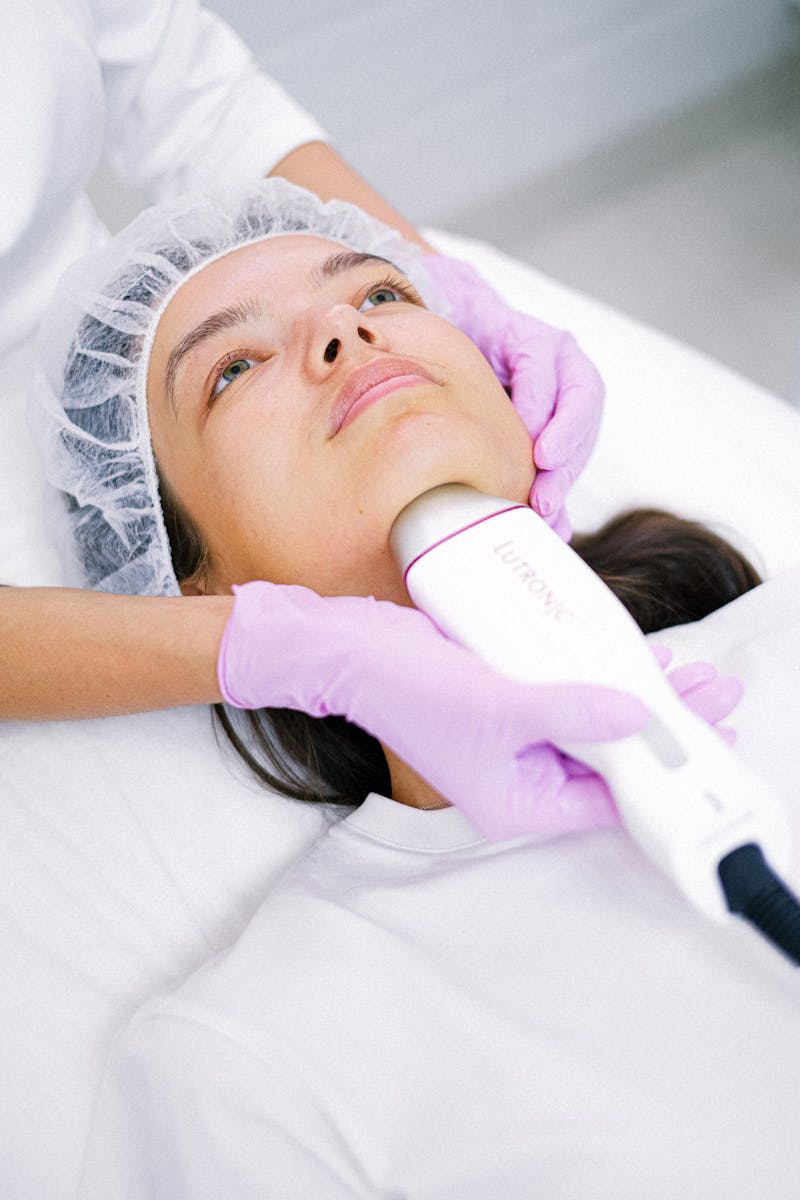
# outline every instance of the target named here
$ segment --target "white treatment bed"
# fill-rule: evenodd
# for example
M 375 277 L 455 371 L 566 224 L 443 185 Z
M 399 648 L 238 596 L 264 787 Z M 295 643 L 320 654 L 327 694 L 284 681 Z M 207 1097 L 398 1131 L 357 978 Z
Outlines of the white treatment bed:
M 0 1080 L 0 1191 L 11 1200 L 73 1200 L 108 1043 L 135 1007 L 235 938 L 271 884 L 323 829 L 324 814 L 264 792 L 216 742 L 208 710 L 200 708 L 83 722 L 10 723 L 0 727 Z M 800 603 L 800 413 L 746 380 L 686 347 L 559 285 L 485 245 L 431 232 L 442 249 L 472 262 L 513 303 L 573 332 L 600 368 L 607 385 L 606 417 L 595 457 L 574 492 L 570 511 L 575 529 L 588 529 L 630 504 L 659 505 L 714 524 L 753 558 L 768 582 L 700 624 L 660 635 L 680 659 L 711 658 L 720 671 L 738 674 L 746 684 L 745 698 L 734 716 L 741 751 L 780 788 L 800 834 Z M 39 466 L 28 441 L 18 393 L 25 376 L 25 355 L 2 368 L 2 401 L 8 422 L 0 453 L 1 579 L 19 583 L 59 583 L 57 562 L 42 523 Z M 799 985 L 789 967 L 746 930 L 720 932 L 747 971 L 760 972 L 795 1010 Z M 800 868 L 789 879 L 800 889 Z

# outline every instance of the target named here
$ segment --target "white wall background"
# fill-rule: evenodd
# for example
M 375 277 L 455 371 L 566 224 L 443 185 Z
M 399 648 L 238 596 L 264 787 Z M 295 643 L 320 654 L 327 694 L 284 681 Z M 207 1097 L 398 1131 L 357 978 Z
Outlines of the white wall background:
M 261 63 L 325 124 L 339 148 L 392 202 L 420 225 L 433 225 L 485 239 L 555 277 L 671 333 L 800 404 L 800 0 L 482 0 L 203 0 L 237 28 Z M 143 199 L 101 168 L 91 192 L 108 226 L 118 228 L 138 212 Z
M 786 0 L 493 0 L 292 0 L 205 0 L 242 33 L 261 63 L 325 124 L 341 151 L 399 207 L 418 222 L 445 224 L 540 173 L 552 171 L 604 144 L 719 92 L 800 50 L 800 13 Z

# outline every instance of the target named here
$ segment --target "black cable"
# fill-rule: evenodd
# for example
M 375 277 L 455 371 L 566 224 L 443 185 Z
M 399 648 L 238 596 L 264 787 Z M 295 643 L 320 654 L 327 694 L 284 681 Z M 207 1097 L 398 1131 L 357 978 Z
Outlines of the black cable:
M 718 872 L 730 911 L 739 914 L 757 928 L 796 965 L 800 965 L 800 902 L 767 863 L 760 847 L 754 843 L 748 843 L 731 852 L 719 862 Z

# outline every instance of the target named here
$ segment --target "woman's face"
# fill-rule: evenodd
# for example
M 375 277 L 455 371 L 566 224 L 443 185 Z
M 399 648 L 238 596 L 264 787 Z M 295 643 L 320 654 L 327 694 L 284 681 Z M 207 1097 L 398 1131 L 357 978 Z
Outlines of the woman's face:
M 160 319 L 149 364 L 147 388 L 153 447 L 163 477 L 197 527 L 209 551 L 207 572 L 195 584 L 203 591 L 227 592 L 232 584 L 254 579 L 303 584 L 324 595 L 359 594 L 409 603 L 387 544 L 394 517 L 416 496 L 439 483 L 460 482 L 519 501 L 527 500 L 534 473 L 530 437 L 486 360 L 471 341 L 447 321 L 427 311 L 406 279 L 382 260 L 357 255 L 319 237 L 289 235 L 242 248 L 210 264 L 180 288 Z

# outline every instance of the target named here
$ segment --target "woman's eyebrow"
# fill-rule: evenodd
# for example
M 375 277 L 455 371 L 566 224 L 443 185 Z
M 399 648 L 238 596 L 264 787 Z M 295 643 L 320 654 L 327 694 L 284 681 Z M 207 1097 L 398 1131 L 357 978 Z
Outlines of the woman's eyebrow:
M 323 281 L 371 262 L 380 263 L 397 271 L 400 270 L 391 261 L 380 256 L 351 250 L 344 250 L 333 254 L 317 266 L 313 267 L 309 272 L 308 277 L 311 284 L 317 286 Z
M 182 337 L 173 348 L 168 359 L 165 372 L 165 390 L 171 407 L 175 412 L 175 386 L 178 369 L 185 358 L 202 342 L 222 331 L 246 323 L 252 319 L 261 319 L 262 313 L 258 298 L 250 297 L 210 315 Z

